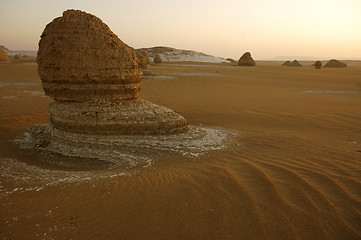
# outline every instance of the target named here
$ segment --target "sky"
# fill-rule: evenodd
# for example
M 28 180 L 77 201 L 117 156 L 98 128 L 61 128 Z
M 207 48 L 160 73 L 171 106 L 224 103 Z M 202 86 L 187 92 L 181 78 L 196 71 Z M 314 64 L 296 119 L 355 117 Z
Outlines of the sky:
M 271 59 L 278 56 L 313 56 L 323 58 L 361 58 L 361 0 L 210 0 L 83 0 L 0 0 L 0 44 L 12 50 L 37 50 L 41 34 L 47 24 L 57 17 L 61 16 L 63 11 L 70 9 L 79 9 L 97 16 L 124 42 L 135 48 L 162 46 L 198 51 L 220 57 L 238 59 L 244 52 L 249 51 L 255 59 Z

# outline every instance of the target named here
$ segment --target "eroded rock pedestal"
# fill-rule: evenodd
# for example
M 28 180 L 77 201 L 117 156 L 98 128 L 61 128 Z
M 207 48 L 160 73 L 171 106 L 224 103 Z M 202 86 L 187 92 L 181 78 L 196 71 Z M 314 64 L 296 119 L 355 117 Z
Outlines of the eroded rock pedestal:
M 37 59 L 38 65 L 38 71 L 46 94 L 55 99 L 55 102 L 48 106 L 51 122 L 54 130 L 82 134 L 112 135 L 135 134 L 163 134 L 179 132 L 183 132 L 188 129 L 184 118 L 166 107 L 156 105 L 138 98 L 141 91 L 142 72 L 138 65 L 138 59 L 134 50 L 123 42 L 98 18 L 85 12 L 74 10 L 69 10 L 64 12 L 62 17 L 57 18 L 47 25 L 41 37 Z
M 121 41 L 101 20 L 94 16 L 81 11 L 69 10 L 64 12 L 62 17 L 54 19 L 51 23 L 47 25 L 41 37 L 37 59 L 39 72 L 45 92 L 56 101 L 48 106 L 50 123 L 38 126 L 32 126 L 22 131 L 15 140 L 20 149 L 30 151 L 32 156 L 39 156 L 40 160 L 52 164 L 77 168 L 91 168 L 101 166 L 123 166 L 127 168 L 135 166 L 150 166 L 153 158 L 159 159 L 162 155 L 168 157 L 173 154 L 180 156 L 198 156 L 208 151 L 221 149 L 228 135 L 228 131 L 187 126 L 184 118 L 170 109 L 140 99 L 142 74 L 134 50 Z
M 131 135 L 135 134 L 139 135 L 177 133 L 185 131 L 185 121 L 183 117 L 168 108 L 154 104 L 150 102 L 140 99 L 128 101 L 106 101 L 102 100 L 77 103 L 69 102 L 54 102 L 49 105 L 49 112 L 51 115 L 51 122 L 54 128 L 57 130 L 82 134 L 113 135 Z

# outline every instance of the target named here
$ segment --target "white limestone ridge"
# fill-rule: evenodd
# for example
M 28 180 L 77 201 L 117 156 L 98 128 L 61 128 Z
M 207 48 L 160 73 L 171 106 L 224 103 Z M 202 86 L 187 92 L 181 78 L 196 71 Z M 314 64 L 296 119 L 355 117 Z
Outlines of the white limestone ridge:
M 158 47 L 144 48 L 138 49 L 147 52 L 148 55 L 151 62 L 152 62 L 156 54 L 159 54 L 162 60 L 162 61 L 169 62 L 178 62 L 182 61 L 199 62 L 209 62 L 214 63 L 229 62 L 225 59 L 220 57 L 217 57 L 200 52 L 199 52 L 188 50 L 177 49 L 169 47 L 157 46 Z

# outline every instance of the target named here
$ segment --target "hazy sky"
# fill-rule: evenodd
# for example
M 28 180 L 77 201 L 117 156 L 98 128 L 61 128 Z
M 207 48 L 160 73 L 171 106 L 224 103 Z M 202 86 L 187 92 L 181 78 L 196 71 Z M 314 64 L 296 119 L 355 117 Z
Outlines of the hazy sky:
M 55 18 L 61 16 L 63 11 L 67 9 L 79 9 L 94 14 L 104 21 L 119 38 L 129 45 L 135 48 L 158 46 L 166 46 L 199 51 L 221 57 L 231 57 L 237 59 L 246 51 L 250 51 L 255 59 L 265 59 L 280 56 L 304 56 L 361 58 L 361 0 L 210 0 L 95 0 L 61 0 L 57 1 L 45 0 L 0 0 L 0 44 L 5 46 L 12 50 L 37 50 L 37 45 L 41 34 L 47 23 L 51 22 Z

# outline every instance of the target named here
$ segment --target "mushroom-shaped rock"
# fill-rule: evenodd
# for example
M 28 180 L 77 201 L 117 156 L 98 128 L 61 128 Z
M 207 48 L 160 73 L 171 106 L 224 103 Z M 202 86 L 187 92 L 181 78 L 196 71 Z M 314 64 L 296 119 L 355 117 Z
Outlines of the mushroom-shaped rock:
M 162 63 L 162 60 L 159 54 L 156 54 L 154 58 L 154 63 L 158 64 Z
M 315 69 L 321 69 L 322 65 L 322 62 L 320 61 L 316 61 L 314 64 Z
M 55 102 L 51 103 L 48 108 L 52 126 L 56 135 L 63 136 L 77 134 L 100 135 L 141 134 L 162 134 L 186 131 L 188 127 L 184 118 L 168 108 L 156 105 L 138 98 L 141 91 L 142 72 L 138 66 L 138 59 L 134 50 L 123 42 L 98 18 L 90 14 L 77 10 L 69 10 L 64 12 L 62 17 L 57 18 L 47 25 L 41 37 L 37 58 L 39 74 L 46 94 L 54 98 Z
M 344 63 L 335 59 L 331 59 L 331 60 L 327 62 L 324 66 L 326 68 L 344 68 L 348 66 Z
M 10 61 L 9 58 L 3 50 L 3 49 L 0 48 L 0 62 L 9 62 Z
M 243 54 L 238 61 L 238 66 L 255 66 L 256 64 L 256 63 L 251 56 L 252 55 L 248 52 L 247 52 Z

